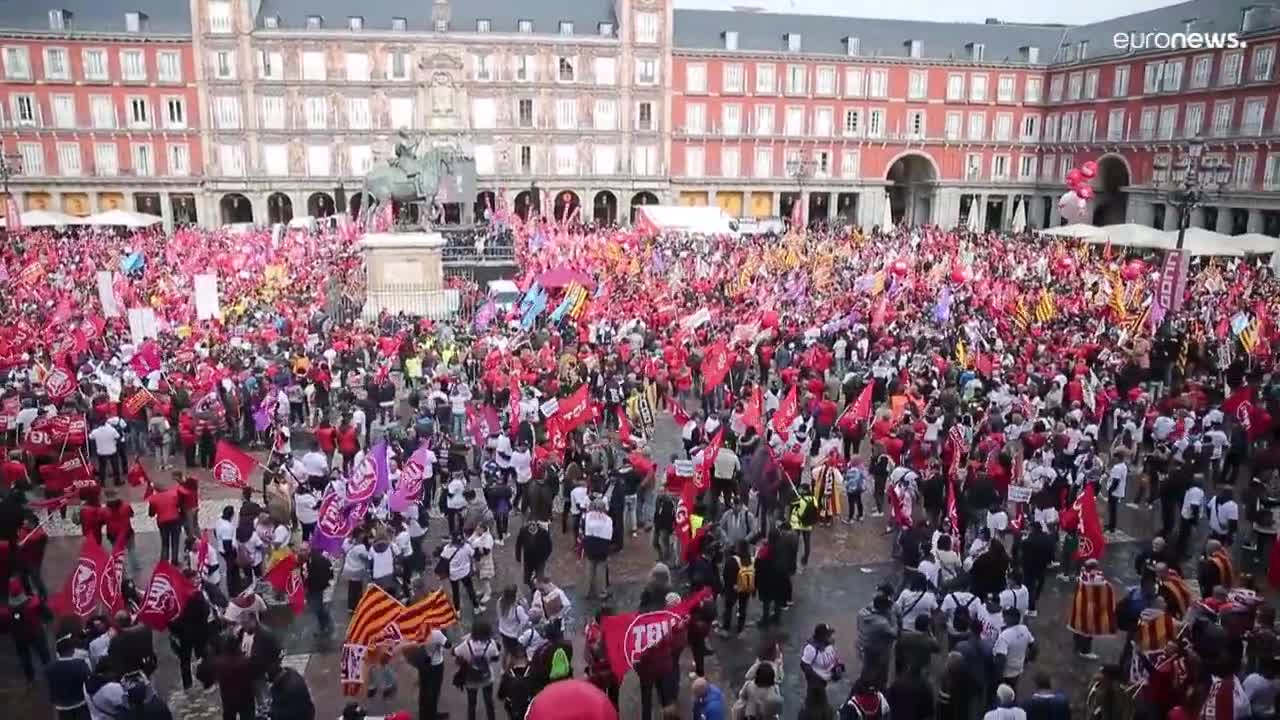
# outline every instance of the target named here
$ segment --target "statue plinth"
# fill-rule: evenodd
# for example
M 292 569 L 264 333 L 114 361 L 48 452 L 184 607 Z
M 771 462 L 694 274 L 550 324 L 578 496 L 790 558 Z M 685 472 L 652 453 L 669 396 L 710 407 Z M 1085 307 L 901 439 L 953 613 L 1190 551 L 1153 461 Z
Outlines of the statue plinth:
M 365 235 L 361 242 L 361 248 L 364 253 L 367 283 L 364 315 L 366 319 L 376 318 L 382 311 L 434 318 L 450 317 L 457 312 L 459 304 L 459 292 L 444 288 L 442 250 L 446 242 L 439 232 L 398 232 L 394 233 L 372 233 Z

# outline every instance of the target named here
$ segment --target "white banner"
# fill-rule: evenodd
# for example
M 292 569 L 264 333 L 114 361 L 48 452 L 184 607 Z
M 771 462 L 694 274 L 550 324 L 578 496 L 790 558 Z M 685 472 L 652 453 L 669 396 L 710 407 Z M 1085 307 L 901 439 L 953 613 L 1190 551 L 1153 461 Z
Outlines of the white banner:
M 201 274 L 193 276 L 194 297 L 197 319 L 202 320 L 213 319 L 220 315 L 219 301 L 217 283 L 217 276 L 213 274 Z
M 120 317 L 122 313 L 120 308 L 116 302 L 113 287 L 113 273 L 110 271 L 98 271 L 96 275 L 97 279 L 97 288 L 99 297 L 103 310 L 103 316 L 109 318 Z
M 146 339 L 158 337 L 158 325 L 154 310 L 150 308 L 131 308 L 128 312 L 128 319 L 133 342 L 136 345 L 141 345 Z

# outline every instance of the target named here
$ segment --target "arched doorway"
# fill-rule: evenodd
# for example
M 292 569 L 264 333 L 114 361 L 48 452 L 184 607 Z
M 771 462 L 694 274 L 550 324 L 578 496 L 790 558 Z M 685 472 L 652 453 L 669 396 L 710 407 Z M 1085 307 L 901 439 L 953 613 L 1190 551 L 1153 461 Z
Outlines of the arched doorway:
M 593 219 L 596 224 L 603 225 L 611 225 L 616 222 L 617 216 L 617 197 L 611 191 L 599 191 L 595 196 L 593 203 Z
M 640 191 L 635 194 L 631 200 L 630 221 L 634 224 L 636 217 L 636 210 L 637 206 L 656 205 L 659 203 L 657 196 L 653 193 L 648 191 Z
M 373 198 L 369 193 L 357 192 L 351 196 L 348 205 L 348 213 L 351 218 L 357 218 L 363 208 L 368 206 L 372 202 Z
M 321 192 L 315 192 L 308 198 L 307 205 L 308 215 L 314 218 L 319 218 L 328 217 L 334 214 L 335 210 L 335 203 L 333 197 L 327 193 Z
M 906 224 L 915 225 L 931 222 L 938 173 L 936 165 L 929 155 L 917 152 L 909 152 L 899 156 L 890 163 L 885 177 L 889 184 L 888 191 L 893 222 L 898 225 Z
M 270 224 L 282 223 L 287 224 L 293 217 L 292 201 L 289 196 L 281 192 L 276 192 L 269 196 L 267 200 L 268 212 L 268 220 Z
M 527 190 L 519 193 L 515 197 L 513 210 L 520 219 L 527 221 L 529 218 L 530 212 L 534 209 L 533 196 L 531 192 Z
M 568 221 L 574 219 L 575 213 L 580 207 L 580 200 L 578 196 L 575 192 L 568 190 L 557 193 L 553 208 L 554 213 L 553 218 L 557 221 Z
M 238 193 L 231 193 L 223 196 L 220 202 L 220 212 L 223 225 L 254 222 L 252 205 L 247 197 Z
M 830 214 L 830 204 L 831 198 L 830 193 L 820 192 L 810 192 L 809 201 L 804 221 L 811 225 L 816 222 L 826 222 Z
M 1108 154 L 1097 159 L 1098 167 L 1097 174 L 1093 182 L 1095 192 L 1093 224 L 1097 226 L 1125 223 L 1127 218 L 1127 188 L 1132 180 L 1127 161 L 1120 155 Z
M 477 194 L 474 209 L 474 217 L 477 222 L 485 222 L 490 221 L 490 214 L 496 210 L 496 194 L 492 191 L 482 191 Z

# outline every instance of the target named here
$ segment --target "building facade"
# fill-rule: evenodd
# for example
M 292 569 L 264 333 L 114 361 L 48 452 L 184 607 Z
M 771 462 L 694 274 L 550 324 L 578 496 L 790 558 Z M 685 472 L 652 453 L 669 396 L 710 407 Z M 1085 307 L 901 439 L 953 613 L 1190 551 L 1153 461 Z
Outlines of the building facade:
M 51 4 L 6 3 L 0 10 L 0 48 L 3 76 L 0 92 L 0 135 L 6 159 L 16 172 L 8 183 L 20 210 L 50 209 L 78 216 L 118 208 L 164 216 L 168 225 L 206 221 L 198 209 L 203 162 L 198 130 L 200 118 L 189 19 L 185 5 L 145 0 L 131 4 L 93 3 L 88 0 L 58 0 Z
M 361 180 L 373 162 L 389 157 L 399 131 L 461 146 L 474 158 L 481 185 L 477 198 L 445 207 L 445 222 L 466 222 L 502 202 L 520 212 L 549 203 L 548 212 L 612 221 L 635 197 L 655 203 L 666 186 L 664 79 L 670 71 L 671 14 L 665 0 L 620 0 L 607 12 L 570 0 L 525 5 L 495 0 L 475 2 L 378 3 L 377 11 L 326 0 L 192 0 L 202 97 L 208 116 L 203 146 L 209 158 L 206 181 L 208 210 L 223 222 L 277 222 L 304 215 L 322 216 L 363 200 Z

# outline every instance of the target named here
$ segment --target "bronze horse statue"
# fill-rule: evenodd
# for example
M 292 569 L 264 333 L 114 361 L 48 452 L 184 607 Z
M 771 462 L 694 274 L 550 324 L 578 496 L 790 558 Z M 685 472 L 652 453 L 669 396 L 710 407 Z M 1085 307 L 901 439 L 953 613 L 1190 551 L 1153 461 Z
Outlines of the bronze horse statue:
M 395 157 L 371 169 L 365 176 L 362 192 L 367 199 L 368 205 L 361 209 L 361 225 L 366 229 L 371 229 L 374 218 L 391 202 L 397 202 L 403 205 L 422 204 L 427 212 L 420 215 L 420 219 L 437 217 L 442 207 L 437 201 L 442 178 L 453 177 L 454 151 L 443 148 L 430 148 L 419 154 L 415 152 L 416 143 L 409 144 L 402 133 L 402 141 L 397 144 Z M 426 228 L 429 223 L 423 220 L 421 224 Z

